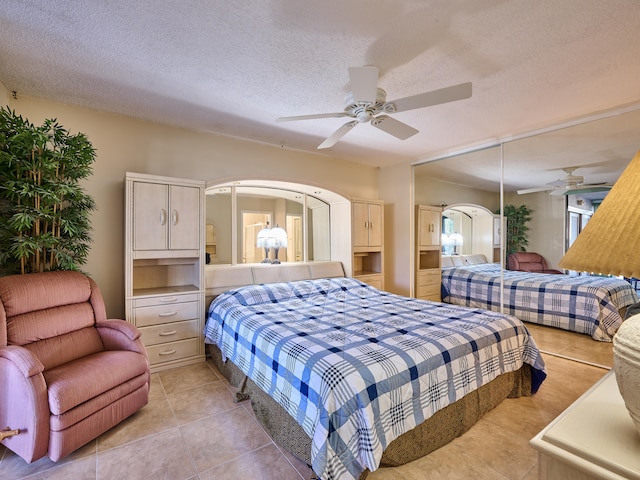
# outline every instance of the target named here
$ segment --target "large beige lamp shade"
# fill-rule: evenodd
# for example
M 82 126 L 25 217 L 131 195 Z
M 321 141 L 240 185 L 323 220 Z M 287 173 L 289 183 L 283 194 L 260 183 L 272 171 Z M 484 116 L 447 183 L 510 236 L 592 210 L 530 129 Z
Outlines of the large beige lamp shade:
M 640 151 L 638 151 L 587 224 L 559 263 L 561 268 L 582 272 L 640 278 Z

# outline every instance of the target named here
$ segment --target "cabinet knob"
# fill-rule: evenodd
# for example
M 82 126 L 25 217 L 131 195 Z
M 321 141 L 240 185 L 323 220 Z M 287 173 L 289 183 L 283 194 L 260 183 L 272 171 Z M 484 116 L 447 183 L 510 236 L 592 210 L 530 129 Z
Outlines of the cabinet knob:
M 160 214 L 160 221 L 161 225 L 165 225 L 166 223 L 166 219 L 167 213 L 165 209 L 161 209 Z
M 178 223 L 178 214 L 177 210 L 173 210 L 172 213 L 172 219 L 173 225 L 177 225 Z

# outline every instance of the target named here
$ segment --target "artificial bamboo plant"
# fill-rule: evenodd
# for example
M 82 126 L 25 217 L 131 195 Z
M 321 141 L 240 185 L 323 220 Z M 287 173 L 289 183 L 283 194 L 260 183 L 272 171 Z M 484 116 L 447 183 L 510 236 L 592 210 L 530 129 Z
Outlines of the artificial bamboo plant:
M 53 119 L 46 119 L 41 126 L 34 125 L 7 107 L 0 107 L 0 274 L 18 274 L 56 270 L 78 270 L 86 262 L 91 242 L 90 212 L 95 209 L 95 201 L 80 187 L 80 181 L 92 174 L 92 165 L 95 160 L 95 149 L 83 133 L 73 135 Z
M 504 207 L 504 216 L 506 219 L 506 255 L 521 251 L 525 251 L 528 244 L 528 228 L 527 224 L 531 219 L 532 210 L 524 204 L 516 208 L 514 205 L 506 204 Z M 499 209 L 496 213 L 500 213 Z

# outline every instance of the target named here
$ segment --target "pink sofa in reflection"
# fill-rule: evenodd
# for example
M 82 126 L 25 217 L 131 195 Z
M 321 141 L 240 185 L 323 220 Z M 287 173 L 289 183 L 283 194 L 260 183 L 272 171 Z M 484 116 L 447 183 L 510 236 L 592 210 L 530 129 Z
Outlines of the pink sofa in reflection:
M 53 461 L 57 461 L 111 428 L 144 406 L 148 400 L 150 373 L 147 353 L 140 339 L 140 332 L 132 325 L 122 320 L 107 319 L 103 298 L 95 282 L 79 272 L 59 271 L 0 277 L 0 429 L 6 427 L 19 434 L 4 437 L 2 444 L 30 463 L 46 455 Z

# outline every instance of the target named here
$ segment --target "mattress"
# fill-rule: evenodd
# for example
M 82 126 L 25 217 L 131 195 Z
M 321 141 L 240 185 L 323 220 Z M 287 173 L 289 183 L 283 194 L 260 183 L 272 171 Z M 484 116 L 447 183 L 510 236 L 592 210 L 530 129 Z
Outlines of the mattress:
M 224 358 L 231 361 L 290 415 L 311 439 L 311 463 L 314 470 L 323 480 L 357 478 L 365 469 L 376 470 L 385 449 L 392 441 L 441 410 L 505 373 L 514 372 L 528 364 L 532 374 L 532 391 L 536 390 L 546 375 L 543 361 L 525 326 L 517 318 L 497 313 L 413 299 L 381 291 L 349 277 L 242 287 L 222 294 L 211 304 L 205 330 L 206 342 L 217 345 Z
M 596 340 L 611 342 L 613 336 L 622 322 L 624 309 L 628 306 L 638 302 L 638 296 L 628 282 L 617 278 L 593 276 L 574 276 L 534 273 L 506 270 L 502 271 L 499 264 L 480 264 L 442 269 L 442 298 L 444 302 L 476 308 L 499 311 L 504 300 L 504 312 L 525 321 L 590 335 Z M 500 295 L 501 274 L 504 282 L 504 297 Z

